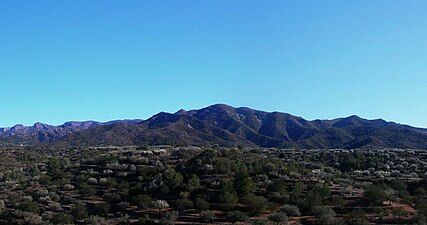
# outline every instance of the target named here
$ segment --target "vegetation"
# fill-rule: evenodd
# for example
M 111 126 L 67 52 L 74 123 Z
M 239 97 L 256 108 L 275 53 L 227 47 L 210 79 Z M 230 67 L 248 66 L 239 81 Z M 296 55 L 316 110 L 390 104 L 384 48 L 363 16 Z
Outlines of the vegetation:
M 297 223 L 304 224 L 425 224 L 427 209 L 426 189 L 427 152 L 415 150 L 381 149 L 335 150 L 309 150 L 215 147 L 209 148 L 164 146 L 63 148 L 20 146 L 7 145 L 0 148 L 0 224 L 174 224 L 178 222 L 188 224 L 293 224 Z

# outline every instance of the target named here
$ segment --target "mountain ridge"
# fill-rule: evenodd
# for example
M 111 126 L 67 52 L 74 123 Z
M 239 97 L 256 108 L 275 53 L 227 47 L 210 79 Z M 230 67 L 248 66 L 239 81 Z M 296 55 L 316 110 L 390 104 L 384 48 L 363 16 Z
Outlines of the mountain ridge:
M 94 121 L 74 122 L 67 122 L 62 125 L 55 126 L 39 123 L 29 126 L 17 125 L 11 128 L 0 128 L 0 140 L 21 143 L 41 144 L 51 143 L 77 146 L 82 145 L 151 145 L 160 144 L 183 145 L 191 145 L 252 146 L 290 148 L 358 148 L 367 146 L 427 149 L 427 129 L 386 121 L 382 119 L 368 120 L 355 115 L 347 117 L 328 120 L 305 120 L 304 118 L 281 112 L 267 112 L 244 107 L 237 108 L 223 104 L 216 104 L 201 109 L 189 110 L 179 110 L 174 113 L 161 112 L 145 120 L 118 120 L 102 123 Z

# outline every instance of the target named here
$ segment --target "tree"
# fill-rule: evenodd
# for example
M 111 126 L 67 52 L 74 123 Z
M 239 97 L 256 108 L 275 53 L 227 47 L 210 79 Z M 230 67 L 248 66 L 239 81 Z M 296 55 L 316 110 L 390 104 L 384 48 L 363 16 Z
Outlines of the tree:
M 273 222 L 277 224 L 277 225 L 282 224 L 287 224 L 288 220 L 288 216 L 284 213 L 277 212 L 279 213 L 275 213 L 269 216 L 268 219 Z
M 182 184 L 183 178 L 181 174 L 173 169 L 172 167 L 169 167 L 164 171 L 163 176 L 163 180 L 167 186 L 171 188 L 172 189 L 174 189 L 178 187 Z
M 280 180 L 277 180 L 271 183 L 268 187 L 268 191 L 271 193 L 275 192 L 282 193 L 286 193 L 286 182 L 282 179 L 278 179 Z
M 243 202 L 249 209 L 249 211 L 251 216 L 258 216 L 265 211 L 266 205 L 267 205 L 267 201 L 265 198 L 251 195 L 251 196 L 246 197 Z
M 190 193 L 200 188 L 200 179 L 196 176 L 198 175 L 193 174 L 189 179 L 187 182 L 188 183 L 184 186 L 186 186 L 186 190 L 190 192 Z
M 109 211 L 111 207 L 108 203 L 104 202 L 96 204 L 95 209 L 96 214 L 99 215 L 103 216 L 107 216 Z
M 214 222 L 215 218 L 215 214 L 213 212 L 209 211 L 203 211 L 200 215 L 200 217 L 201 221 L 207 224 L 210 223 Z
M 143 209 L 145 209 L 151 206 L 153 201 L 153 200 L 150 196 L 142 194 L 132 197 L 131 195 L 131 202 L 136 205 L 142 208 Z
M 373 205 L 381 205 L 388 197 L 386 192 L 386 188 L 381 185 L 369 185 L 364 192 L 364 195 L 367 200 Z
M 76 220 L 80 220 L 84 219 L 88 217 L 88 212 L 86 208 L 86 206 L 83 202 L 79 202 L 73 207 L 71 213 Z
M 252 193 L 254 191 L 255 187 L 255 186 L 250 177 L 249 176 L 246 166 L 242 165 L 244 166 L 240 166 L 238 170 L 235 175 L 234 182 L 234 186 L 237 193 L 240 197 L 245 197 Z

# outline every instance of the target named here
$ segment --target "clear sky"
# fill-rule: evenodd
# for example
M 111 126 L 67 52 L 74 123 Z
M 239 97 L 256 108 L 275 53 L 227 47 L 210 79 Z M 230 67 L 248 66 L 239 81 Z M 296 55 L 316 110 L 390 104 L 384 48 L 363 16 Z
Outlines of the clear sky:
M 14 1 L 0 2 L 0 126 L 9 126 L 19 123 L 30 125 L 38 121 L 57 125 L 70 120 L 96 120 L 103 121 L 126 118 L 146 118 L 160 111 L 173 112 L 181 108 L 188 109 L 199 108 L 216 103 L 224 103 L 236 106 L 245 106 L 263 110 L 288 112 L 308 119 L 341 117 L 355 114 L 367 118 L 380 118 L 427 128 L 427 1 L 262 1 L 197 0 L 165 1 L 106 1 L 53 1 Z

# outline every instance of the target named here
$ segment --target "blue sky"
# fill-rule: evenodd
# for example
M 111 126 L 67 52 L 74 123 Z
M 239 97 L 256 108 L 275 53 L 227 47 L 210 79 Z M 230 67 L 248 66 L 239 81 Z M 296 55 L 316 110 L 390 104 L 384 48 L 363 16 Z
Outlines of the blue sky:
M 70 120 L 96 120 L 103 121 L 126 118 L 146 118 L 160 111 L 173 112 L 181 108 L 187 109 L 198 108 L 217 103 L 251 107 L 268 111 L 288 112 L 308 119 L 341 117 L 355 114 L 367 118 L 380 118 L 427 128 L 427 1 L 227 1 L 106 1 L 16 1 L 0 2 L 0 126 L 9 126 L 19 123 L 30 125 L 38 121 L 57 125 Z

